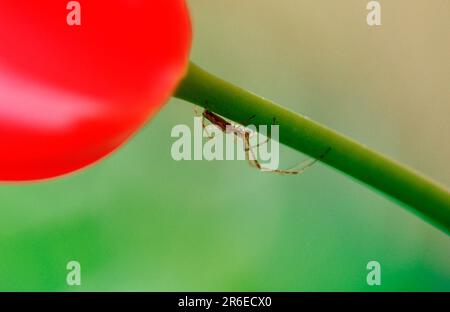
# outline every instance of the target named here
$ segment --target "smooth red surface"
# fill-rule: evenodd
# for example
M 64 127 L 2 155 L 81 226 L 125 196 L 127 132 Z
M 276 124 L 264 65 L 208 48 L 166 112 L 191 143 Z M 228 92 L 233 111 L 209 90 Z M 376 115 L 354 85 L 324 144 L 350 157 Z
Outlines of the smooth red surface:
M 82 168 L 104 157 L 120 146 L 154 114 L 170 96 L 186 71 L 191 38 L 191 30 L 188 11 L 184 0 L 81 0 L 81 26 L 69 26 L 66 22 L 68 0 L 0 0 L 0 181 L 19 181 L 45 179 L 65 174 Z

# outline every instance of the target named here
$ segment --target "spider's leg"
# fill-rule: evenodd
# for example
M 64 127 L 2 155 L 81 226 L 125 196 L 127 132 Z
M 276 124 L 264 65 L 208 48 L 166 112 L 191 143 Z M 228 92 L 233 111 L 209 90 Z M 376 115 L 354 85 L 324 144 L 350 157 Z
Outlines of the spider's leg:
M 265 138 L 267 139 L 262 142 L 257 143 L 256 145 L 252 146 L 252 148 L 259 148 L 259 147 L 264 145 L 268 143 L 270 141 L 271 137 L 270 135 Z
M 331 146 L 328 149 L 317 158 L 315 158 L 307 159 L 294 166 L 289 169 L 284 170 L 280 169 L 273 170 L 269 169 L 267 170 L 270 172 L 279 173 L 277 174 L 288 175 L 286 174 L 292 175 L 301 174 L 305 172 L 305 171 L 313 166 L 318 162 L 322 160 L 331 150 Z
M 258 164 L 257 165 L 256 167 L 260 170 L 264 172 L 268 172 L 277 174 L 286 175 L 295 175 L 304 173 L 305 171 L 313 166 L 318 162 L 322 160 L 331 150 L 331 148 L 328 148 L 324 153 L 317 158 L 309 159 L 307 159 L 292 167 L 288 169 L 273 169 L 267 168 L 263 166 L 256 160 L 254 161 Z
M 260 170 L 262 169 L 262 168 L 254 153 L 253 148 L 250 144 L 250 133 L 247 131 L 245 131 L 243 135 L 244 145 L 245 152 L 246 158 L 250 165 L 251 166 Z
M 207 126 L 208 126 L 206 122 L 207 120 L 203 114 L 202 115 L 202 127 L 207 136 L 208 140 L 212 140 L 215 136 L 211 134 L 210 133 L 208 130 Z M 218 126 L 210 121 L 211 123 L 211 125 L 213 125 L 219 128 Z
M 195 117 L 199 117 L 203 115 L 199 112 L 199 106 L 195 105 L 193 106 L 194 112 Z

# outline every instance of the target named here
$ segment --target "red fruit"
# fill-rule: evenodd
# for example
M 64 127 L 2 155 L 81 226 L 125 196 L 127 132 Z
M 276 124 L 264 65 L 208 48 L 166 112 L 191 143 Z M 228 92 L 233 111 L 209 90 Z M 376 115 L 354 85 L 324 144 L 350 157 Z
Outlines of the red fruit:
M 0 181 L 16 181 L 44 179 L 66 174 L 86 166 L 104 157 L 120 146 L 148 120 L 169 98 L 186 71 L 191 38 L 191 30 L 188 11 L 184 0 L 81 0 L 81 25 L 68 26 L 67 20 L 67 0 L 16 0 L 0 2 Z

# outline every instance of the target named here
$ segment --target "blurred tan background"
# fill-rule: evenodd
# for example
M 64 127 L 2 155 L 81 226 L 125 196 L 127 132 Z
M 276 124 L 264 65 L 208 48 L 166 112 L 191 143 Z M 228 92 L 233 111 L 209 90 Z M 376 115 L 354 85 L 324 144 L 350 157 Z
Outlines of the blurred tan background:
M 359 0 L 330 1 L 326 0 L 262 0 L 258 1 L 224 0 L 190 0 L 190 5 L 194 16 L 195 36 L 193 59 L 207 68 L 221 74 L 236 83 L 293 108 L 391 155 L 425 172 L 446 184 L 450 184 L 450 61 L 450 3 L 446 0 L 416 1 L 399 0 L 389 1 L 379 1 L 382 8 L 382 27 L 369 27 L 366 22 L 366 6 L 369 1 Z

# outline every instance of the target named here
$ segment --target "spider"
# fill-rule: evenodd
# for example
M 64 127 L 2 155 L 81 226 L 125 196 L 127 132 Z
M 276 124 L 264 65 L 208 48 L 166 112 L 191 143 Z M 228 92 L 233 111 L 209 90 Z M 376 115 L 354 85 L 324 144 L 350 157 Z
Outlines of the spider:
M 205 121 L 208 120 L 213 125 L 217 127 L 225 133 L 231 133 L 243 140 L 246 158 L 252 168 L 253 167 L 261 171 L 284 175 L 296 175 L 304 172 L 326 156 L 330 152 L 331 148 L 330 147 L 321 155 L 317 158 L 311 159 L 307 159 L 294 166 L 289 169 L 272 169 L 264 167 L 256 158 L 253 149 L 267 143 L 271 138 L 267 138 L 264 142 L 260 143 L 255 146 L 251 146 L 250 139 L 254 133 L 242 125 L 233 124 L 216 114 L 206 109 L 202 113 L 202 126 L 206 131 L 206 125 Z M 206 132 L 209 138 L 214 138 Z M 196 107 L 195 109 L 196 114 L 198 114 Z

